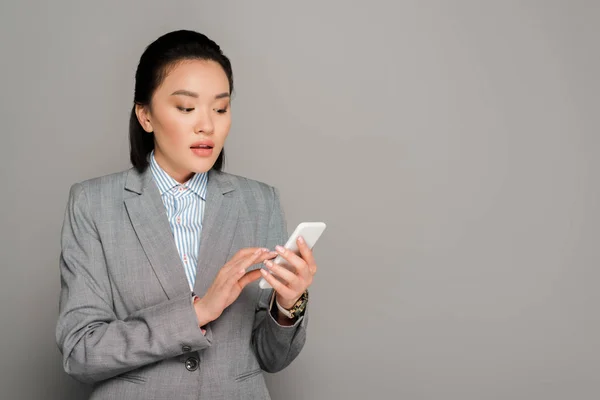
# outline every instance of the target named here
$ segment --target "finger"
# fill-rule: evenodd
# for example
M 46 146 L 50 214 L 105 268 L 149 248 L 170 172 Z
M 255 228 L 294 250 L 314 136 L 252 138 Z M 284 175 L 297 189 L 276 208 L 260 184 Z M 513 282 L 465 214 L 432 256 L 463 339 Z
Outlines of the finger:
M 278 254 L 291 264 L 295 269 L 297 273 L 303 276 L 307 277 L 310 273 L 308 269 L 307 263 L 301 257 L 297 255 L 293 252 L 281 246 L 276 246 L 276 250 Z
M 260 257 L 260 261 L 261 263 L 266 260 L 271 260 L 277 257 L 278 253 L 275 251 L 267 251 Z
M 257 247 L 252 247 L 248 248 L 244 248 L 240 250 L 232 257 L 230 261 L 233 262 L 237 262 L 244 258 L 249 256 L 251 255 L 261 248 Z
M 264 269 L 260 269 L 260 272 L 265 279 L 273 288 L 280 295 L 285 298 L 291 298 L 294 296 L 295 292 L 277 279 L 271 274 Z
M 259 270 L 254 270 L 250 272 L 249 272 L 242 276 L 242 278 L 238 280 L 238 283 L 242 289 L 247 285 L 252 282 L 260 278 L 261 274 Z
M 246 273 L 248 268 L 253 265 L 262 263 L 264 261 L 272 257 L 268 249 L 259 249 L 253 253 L 245 258 L 239 261 L 226 273 L 227 278 L 226 279 L 227 282 L 233 284 L 231 283 L 240 278 L 237 274 L 240 268 L 244 270 L 244 273 Z M 234 281 L 230 281 L 233 277 Z
M 239 258 L 235 261 L 231 261 L 229 265 L 224 269 L 224 273 L 228 278 L 232 274 L 236 274 L 236 271 L 240 268 L 247 268 L 255 263 L 262 262 L 261 256 L 266 252 L 268 252 L 268 249 L 262 248 L 255 248 L 255 251 L 245 255 L 244 257 Z
M 228 275 L 223 284 L 221 288 L 221 290 L 223 290 L 229 293 L 232 287 L 237 284 L 240 279 L 246 274 L 246 272 L 245 268 L 239 267 L 239 269 L 232 269 L 232 272 Z
M 235 253 L 235 255 L 222 267 L 217 276 L 217 279 L 225 279 L 229 278 L 234 271 L 238 265 L 240 261 L 247 257 L 254 255 L 256 252 L 260 252 L 261 248 L 254 247 L 252 248 L 244 248 Z
M 247 257 L 243 259 L 238 262 L 238 266 L 241 266 L 247 269 L 248 268 L 253 265 L 261 263 L 266 260 L 271 258 L 273 256 L 272 255 L 267 249 L 263 249 L 262 252 L 261 252 L 257 254 L 253 253 L 252 255 Z
M 299 289 L 299 277 L 293 272 L 282 266 L 276 264 L 271 261 L 265 261 L 264 263 L 267 267 L 277 278 L 281 278 L 286 286 L 296 289 Z
M 312 250 L 309 247 L 302 236 L 298 236 L 297 243 L 301 256 L 307 264 L 309 266 L 309 270 L 312 276 L 316 273 L 317 267 Z

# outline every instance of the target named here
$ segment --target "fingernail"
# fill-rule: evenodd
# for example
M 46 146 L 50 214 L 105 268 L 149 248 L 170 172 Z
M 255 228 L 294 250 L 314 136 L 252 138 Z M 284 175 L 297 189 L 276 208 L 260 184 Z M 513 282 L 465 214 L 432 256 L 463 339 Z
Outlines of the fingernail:
M 299 242 L 303 244 L 305 243 L 304 238 L 301 236 L 299 236 L 298 239 Z
M 262 250 L 261 248 L 262 252 L 267 252 L 270 250 L 266 248 L 262 248 Z
M 246 272 L 245 269 L 241 269 L 239 273 L 242 274 L 244 274 Z
M 273 263 L 269 260 L 265 260 L 265 262 L 264 262 L 267 267 L 271 268 L 273 265 Z
M 277 244 L 276 249 L 277 251 L 281 253 L 283 253 L 285 250 L 282 246 L 278 245 Z
M 267 273 L 264 269 L 260 269 L 261 274 L 265 276 L 267 275 Z

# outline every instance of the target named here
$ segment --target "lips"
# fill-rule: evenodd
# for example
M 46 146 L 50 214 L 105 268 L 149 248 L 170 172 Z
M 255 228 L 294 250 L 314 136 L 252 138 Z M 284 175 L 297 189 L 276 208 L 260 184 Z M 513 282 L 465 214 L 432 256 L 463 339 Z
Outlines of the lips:
M 190 147 L 191 152 L 197 156 L 204 158 L 208 157 L 212 157 L 213 153 L 213 149 L 215 145 L 213 141 L 206 139 L 204 140 L 198 141 L 192 144 Z
M 190 148 L 195 149 L 211 149 L 215 147 L 214 142 L 213 142 L 209 140 L 205 140 L 197 142 L 196 142 L 191 145 Z

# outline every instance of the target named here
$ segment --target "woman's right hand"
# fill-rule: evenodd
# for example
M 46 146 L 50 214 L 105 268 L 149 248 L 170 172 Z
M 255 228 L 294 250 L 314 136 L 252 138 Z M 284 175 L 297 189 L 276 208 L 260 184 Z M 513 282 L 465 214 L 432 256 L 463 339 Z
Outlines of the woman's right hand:
M 245 248 L 240 250 L 221 268 L 212 284 L 203 297 L 193 303 L 200 327 L 216 319 L 222 314 L 223 310 L 233 303 L 238 297 L 245 286 L 261 277 L 260 268 L 246 273 L 246 269 L 251 266 L 276 257 L 278 253 L 262 248 Z

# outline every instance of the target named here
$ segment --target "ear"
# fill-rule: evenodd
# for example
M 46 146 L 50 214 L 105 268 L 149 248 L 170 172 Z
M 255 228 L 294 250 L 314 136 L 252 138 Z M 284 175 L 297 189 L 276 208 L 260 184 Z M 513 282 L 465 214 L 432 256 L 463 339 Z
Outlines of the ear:
M 147 132 L 150 133 L 154 131 L 150 119 L 150 114 L 147 106 L 143 105 L 136 104 L 135 107 L 135 112 L 138 120 L 143 129 Z

